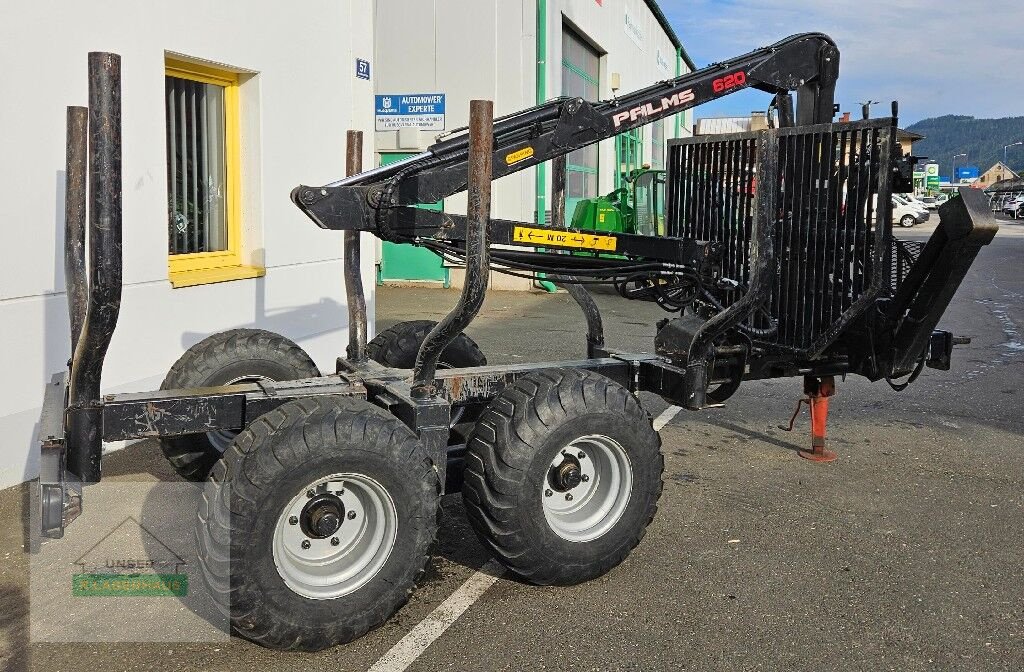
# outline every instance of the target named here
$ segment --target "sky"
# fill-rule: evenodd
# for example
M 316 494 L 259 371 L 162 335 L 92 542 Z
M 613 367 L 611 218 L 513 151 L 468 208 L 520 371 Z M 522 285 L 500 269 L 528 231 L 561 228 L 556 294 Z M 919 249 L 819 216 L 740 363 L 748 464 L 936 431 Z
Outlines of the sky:
M 861 101 L 876 100 L 884 104 L 873 107 L 872 116 L 887 116 L 890 101 L 899 100 L 901 125 L 905 126 L 925 118 L 957 113 L 982 118 L 1024 115 L 1024 0 L 658 0 L 693 61 L 700 67 L 739 55 L 799 32 L 826 32 L 837 42 L 841 56 L 836 102 L 859 118 Z M 741 116 L 766 108 L 771 97 L 761 92 L 742 92 L 696 108 L 694 117 Z

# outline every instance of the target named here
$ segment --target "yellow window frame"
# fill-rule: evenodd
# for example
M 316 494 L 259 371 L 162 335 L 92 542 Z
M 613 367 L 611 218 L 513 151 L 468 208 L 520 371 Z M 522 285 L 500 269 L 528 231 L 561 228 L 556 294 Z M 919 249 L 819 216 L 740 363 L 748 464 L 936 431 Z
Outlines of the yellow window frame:
M 172 58 L 165 58 L 165 75 L 217 86 L 224 88 L 225 130 L 226 193 L 227 209 L 227 249 L 222 251 L 168 255 L 168 277 L 174 288 L 264 276 L 264 268 L 242 264 L 242 221 L 239 80 L 237 73 Z

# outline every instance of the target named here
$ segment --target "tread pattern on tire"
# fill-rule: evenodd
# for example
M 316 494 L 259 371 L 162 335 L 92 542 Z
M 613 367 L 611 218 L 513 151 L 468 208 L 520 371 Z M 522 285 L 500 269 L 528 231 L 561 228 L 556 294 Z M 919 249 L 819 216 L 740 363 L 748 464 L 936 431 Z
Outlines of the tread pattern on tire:
M 441 512 L 439 501 L 441 488 L 432 462 L 412 431 L 392 415 L 362 399 L 339 397 L 310 397 L 289 402 L 256 419 L 235 440 L 210 473 L 211 488 L 205 489 L 200 500 L 196 532 L 202 574 L 218 607 L 229 616 L 235 631 L 245 638 L 273 649 L 314 651 L 354 640 L 384 622 L 406 603 L 423 574 L 436 538 Z M 416 532 L 426 537 L 421 556 L 414 559 L 410 581 L 404 586 L 393 586 L 395 600 L 379 600 L 343 623 L 318 621 L 311 613 L 295 613 L 294 623 L 275 619 L 269 614 L 262 594 L 243 581 L 246 552 L 252 550 L 251 530 L 259 505 L 273 485 L 275 475 L 287 470 L 284 465 L 301 464 L 318 453 L 313 445 L 326 439 L 381 451 L 415 470 L 426 492 L 432 493 L 436 504 L 433 516 L 423 518 L 423 529 Z M 321 601 L 309 600 L 311 606 Z
M 398 368 L 412 368 L 421 343 L 437 323 L 429 320 L 414 320 L 399 323 L 379 333 L 367 345 L 367 357 L 386 366 Z M 475 342 L 464 333 L 460 333 L 445 350 L 441 356 L 441 362 L 456 367 L 483 366 L 487 364 L 486 357 Z
M 664 463 L 660 450 L 660 437 L 653 429 L 650 416 L 627 389 L 600 374 L 579 369 L 551 369 L 526 375 L 499 395 L 481 417 L 470 439 L 464 474 L 463 495 L 469 519 L 479 538 L 499 561 L 524 580 L 540 584 L 571 584 L 599 576 L 619 564 L 640 541 L 657 511 L 657 502 L 661 494 Z M 640 428 L 655 448 L 657 482 L 647 510 L 641 513 L 642 524 L 632 532 L 627 542 L 605 557 L 587 574 L 582 574 L 579 566 L 553 561 L 535 548 L 516 519 L 517 498 L 522 491 L 528 465 L 537 445 L 550 430 L 578 414 L 578 409 L 607 411 Z
M 254 329 L 234 329 L 209 336 L 187 350 L 172 366 L 161 384 L 160 390 L 200 387 L 216 372 L 240 359 L 240 355 L 274 353 L 274 362 L 290 367 L 296 374 L 294 378 L 314 377 L 321 375 L 318 367 L 304 350 L 290 339 L 266 330 Z M 209 454 L 210 448 L 204 434 L 179 437 L 171 437 L 161 440 L 161 446 L 165 456 L 177 473 L 188 480 L 197 481 L 203 480 L 218 456 Z

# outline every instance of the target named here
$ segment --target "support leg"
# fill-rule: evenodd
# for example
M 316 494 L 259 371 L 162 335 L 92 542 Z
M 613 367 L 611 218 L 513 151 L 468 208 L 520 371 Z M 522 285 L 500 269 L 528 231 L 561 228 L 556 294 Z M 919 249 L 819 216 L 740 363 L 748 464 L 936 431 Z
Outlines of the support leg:
M 825 376 L 820 378 L 810 377 L 805 377 L 804 384 L 804 390 L 807 396 L 811 419 L 811 450 L 799 450 L 800 457 L 817 462 L 830 462 L 838 458 L 837 454 L 827 449 L 825 443 L 827 421 L 829 406 L 829 400 L 835 393 L 834 376 Z

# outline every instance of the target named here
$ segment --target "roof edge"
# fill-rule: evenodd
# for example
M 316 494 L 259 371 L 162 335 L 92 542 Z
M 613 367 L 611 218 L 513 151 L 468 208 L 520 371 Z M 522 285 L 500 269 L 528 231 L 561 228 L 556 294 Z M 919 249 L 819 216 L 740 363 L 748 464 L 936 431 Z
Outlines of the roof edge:
M 688 54 L 685 48 L 669 22 L 667 18 L 655 0 L 644 0 L 649 9 L 650 9 L 672 43 L 678 50 L 684 62 L 689 67 L 690 71 L 694 71 L 698 69 Z

